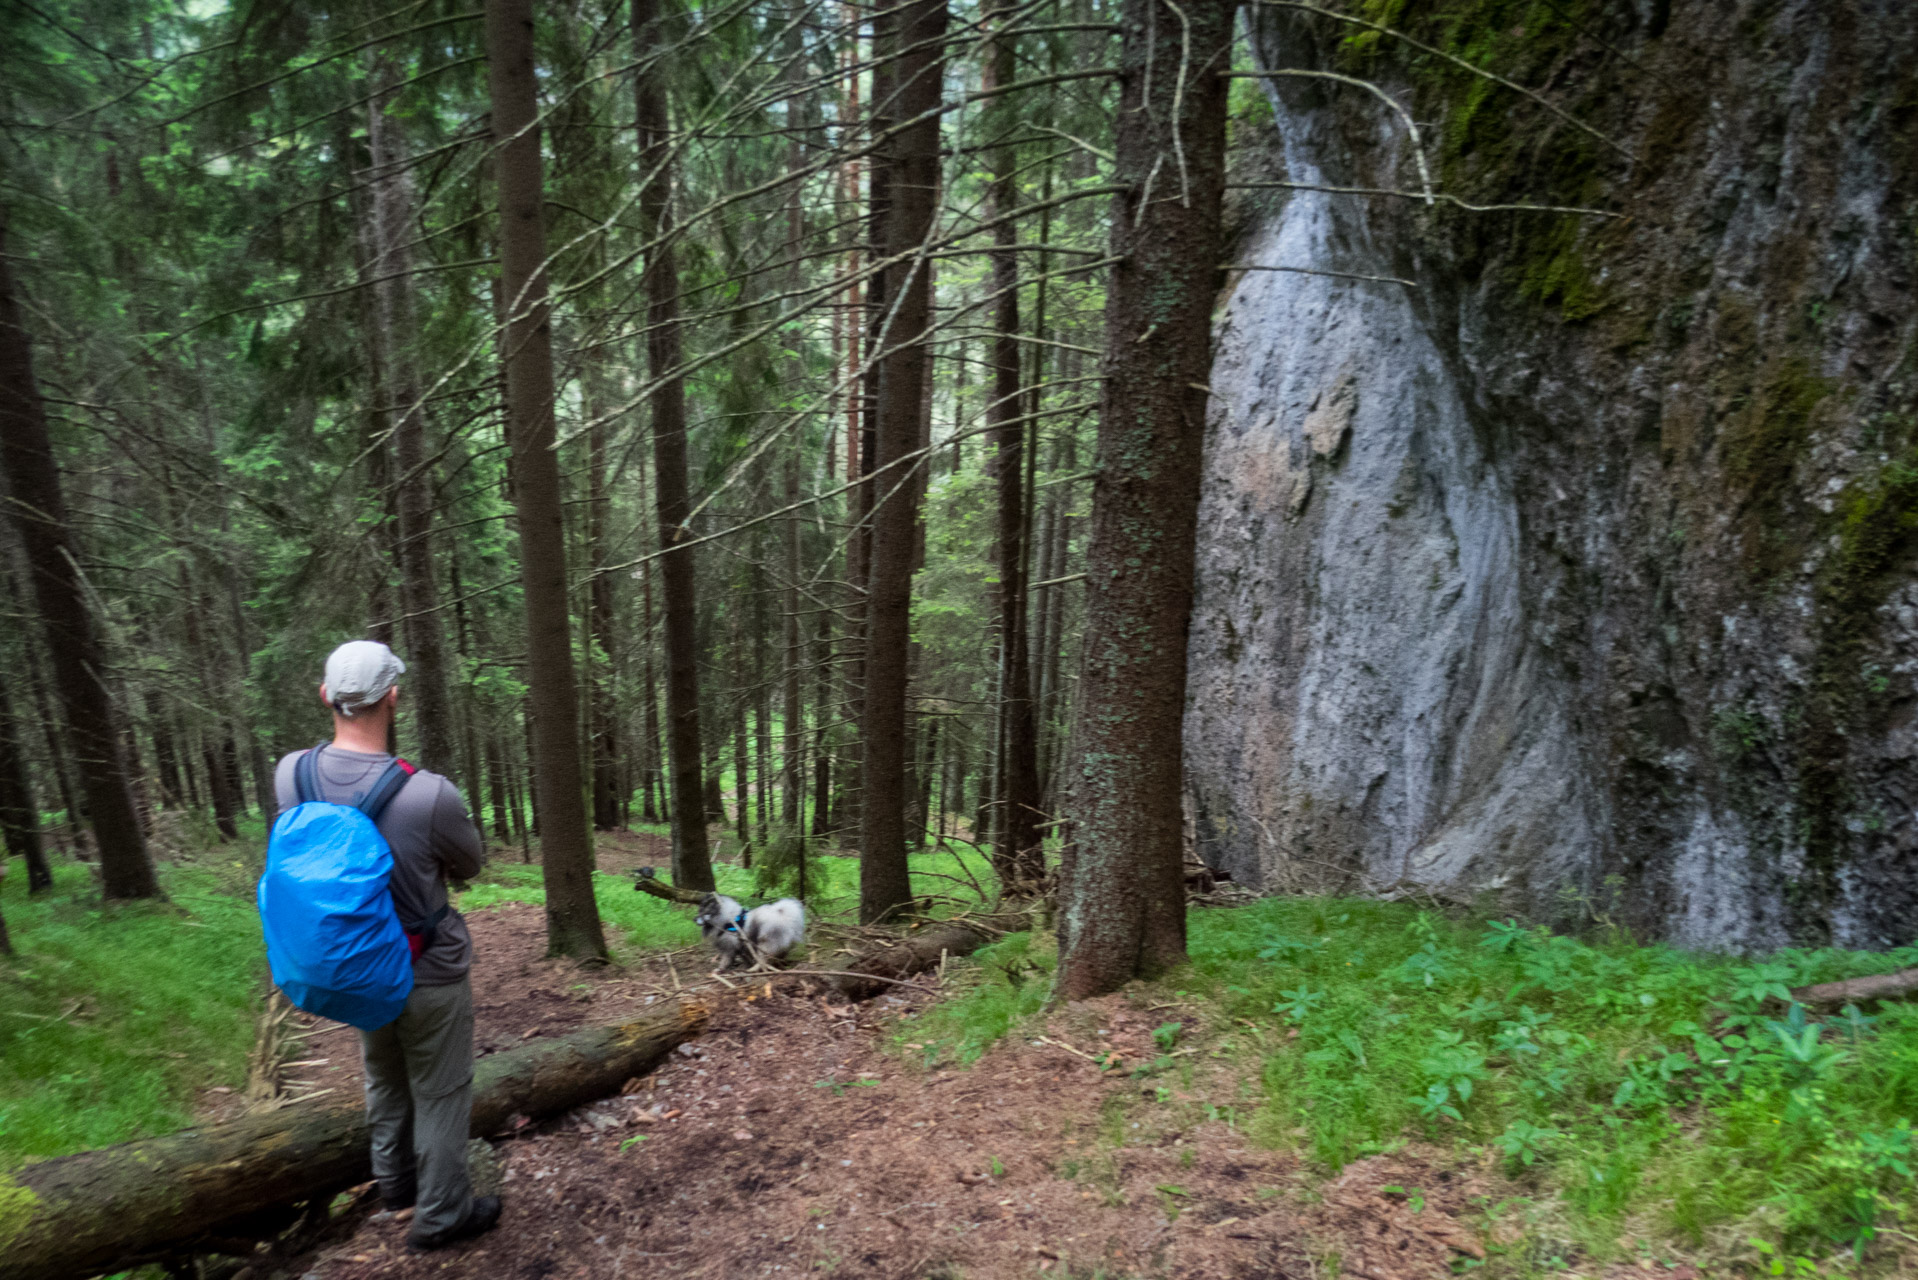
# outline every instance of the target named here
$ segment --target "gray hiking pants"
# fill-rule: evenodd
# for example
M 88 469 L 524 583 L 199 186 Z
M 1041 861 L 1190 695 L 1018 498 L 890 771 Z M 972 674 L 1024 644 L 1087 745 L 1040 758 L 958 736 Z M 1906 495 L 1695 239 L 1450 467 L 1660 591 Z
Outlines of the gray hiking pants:
M 440 1232 L 464 1222 L 472 1200 L 466 1160 L 474 1060 L 472 996 L 468 977 L 448 985 L 415 986 L 397 1020 L 372 1032 L 361 1032 L 373 1171 L 384 1196 L 395 1199 L 417 1188 L 417 1206 L 411 1232 L 416 1235 Z

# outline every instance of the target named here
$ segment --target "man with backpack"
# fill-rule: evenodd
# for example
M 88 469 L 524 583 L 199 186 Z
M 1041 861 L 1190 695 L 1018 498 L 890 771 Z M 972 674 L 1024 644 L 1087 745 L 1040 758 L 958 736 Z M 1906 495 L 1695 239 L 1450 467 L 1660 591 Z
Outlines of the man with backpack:
M 259 899 L 276 983 L 299 1007 L 352 1023 L 360 1029 L 373 1168 L 385 1209 L 416 1208 L 408 1243 L 416 1251 L 434 1250 L 493 1229 L 501 1216 L 498 1197 L 472 1197 L 466 1162 L 474 1056 L 470 933 L 447 899 L 447 879 L 469 880 L 483 864 L 483 842 L 455 785 L 440 775 L 416 769 L 387 752 L 404 664 L 385 644 L 361 640 L 342 645 L 329 656 L 319 694 L 334 715 L 333 741 L 281 759 L 274 779 L 281 815 L 274 828 Z

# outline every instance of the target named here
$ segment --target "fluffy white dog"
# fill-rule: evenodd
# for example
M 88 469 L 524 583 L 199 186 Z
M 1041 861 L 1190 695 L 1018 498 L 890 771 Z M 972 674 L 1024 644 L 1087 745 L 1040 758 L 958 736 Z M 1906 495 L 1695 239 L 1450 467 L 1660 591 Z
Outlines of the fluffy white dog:
M 797 899 L 783 898 L 745 912 L 734 898 L 709 893 L 702 901 L 695 920 L 707 942 L 715 948 L 725 969 L 749 965 L 756 971 L 769 969 L 774 961 L 781 959 L 804 940 L 805 914 L 803 906 Z

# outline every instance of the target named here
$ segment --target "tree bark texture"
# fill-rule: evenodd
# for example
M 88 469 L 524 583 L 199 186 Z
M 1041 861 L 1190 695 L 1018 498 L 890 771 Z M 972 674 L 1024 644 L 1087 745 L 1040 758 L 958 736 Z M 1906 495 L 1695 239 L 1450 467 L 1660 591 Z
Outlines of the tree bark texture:
M 988 216 L 1002 220 L 993 233 L 1000 250 L 992 258 L 991 289 L 997 293 L 992 350 L 993 380 L 986 415 L 996 449 L 997 543 L 1000 646 L 1000 734 L 1003 745 L 1003 773 L 993 850 L 994 870 L 1008 891 L 1020 886 L 1036 887 L 1044 873 L 1040 832 L 1037 724 L 1032 688 L 1028 624 L 1028 571 L 1025 452 L 1029 426 L 1023 419 L 1017 254 L 1011 250 L 1018 231 L 1010 217 L 1017 203 L 1014 182 L 1018 148 L 1005 144 L 993 149 Z M 1015 79 L 1015 36 L 994 33 L 985 57 L 985 89 L 991 89 Z M 1002 118 L 993 132 L 1011 136 L 1010 94 L 994 101 Z M 1001 8 L 996 25 L 1004 25 L 1006 10 Z
M 109 686 L 103 641 L 88 605 L 43 403 L 34 373 L 31 341 L 24 325 L 7 252 L 5 210 L 0 208 L 0 466 L 8 483 L 7 510 L 21 537 L 62 709 L 99 849 L 103 892 L 108 899 L 158 897 L 161 893 L 126 770 Z
M 374 173 L 371 196 L 375 337 L 382 363 L 397 469 L 397 551 L 410 714 L 416 729 L 421 765 L 448 774 L 455 770 L 456 746 L 447 657 L 432 550 L 433 475 L 427 444 L 427 415 L 420 401 L 420 383 L 411 345 L 418 330 L 411 268 L 415 197 L 403 127 L 390 88 L 400 78 L 389 58 L 378 58 L 373 76 L 382 93 L 369 105 L 369 142 Z
M 906 842 L 907 720 L 912 572 L 917 506 L 912 464 L 900 465 L 920 444 L 930 359 L 924 335 L 931 315 L 930 259 L 909 259 L 888 272 L 889 320 L 883 338 L 872 493 L 871 548 L 867 593 L 861 799 L 861 920 L 872 923 L 909 906 L 912 900 Z M 927 240 L 932 225 L 939 180 L 939 125 L 934 111 L 939 103 L 943 62 L 938 48 L 948 20 L 945 0 L 918 0 L 899 12 L 893 116 L 908 123 L 893 132 L 888 165 L 889 208 L 885 220 L 887 257 L 912 254 Z
M 702 752 L 699 697 L 697 618 L 693 548 L 679 545 L 691 535 L 681 527 L 689 513 L 688 448 L 684 385 L 679 377 L 658 381 L 681 364 L 678 282 L 670 213 L 672 177 L 670 118 L 663 61 L 668 40 L 658 0 L 632 0 L 631 16 L 638 67 L 635 76 L 636 118 L 642 183 L 638 201 L 642 234 L 648 243 L 643 278 L 648 304 L 648 357 L 650 374 L 658 384 L 651 397 L 667 674 L 667 729 L 671 790 L 671 827 L 674 880 L 692 887 L 715 888 L 706 828 L 703 821 Z
M 1055 991 L 1069 1001 L 1096 995 L 1178 964 L 1185 956 L 1182 826 L 1182 724 L 1202 442 L 1210 362 L 1210 320 L 1218 285 L 1226 82 L 1218 75 L 1228 56 L 1233 6 L 1221 0 L 1202 0 L 1179 10 L 1161 0 L 1126 0 L 1122 9 L 1121 97 L 1116 136 L 1117 169 L 1125 188 L 1113 211 L 1112 252 L 1121 258 L 1108 287 L 1097 463 L 1089 549 L 1079 748 L 1073 788 L 1074 829 L 1061 894 L 1062 954 Z
M 555 449 L 554 385 L 543 215 L 543 173 L 538 126 L 532 0 L 489 0 L 484 13 L 500 207 L 501 280 L 508 311 L 504 343 L 508 416 L 526 617 L 528 679 L 534 708 L 534 766 L 550 953 L 602 960 L 607 951 L 592 885 L 593 852 L 586 820 L 558 458 Z
M 0 1280 L 63 1280 L 131 1266 L 192 1249 L 196 1237 L 221 1235 L 220 1224 L 273 1206 L 330 1194 L 370 1178 L 369 1135 L 362 1108 L 356 1103 L 325 1108 L 297 1106 L 25 1166 L 0 1180 Z M 621 1025 L 596 1027 L 490 1056 L 476 1064 L 470 1133 L 481 1137 L 505 1130 L 516 1113 L 535 1118 L 556 1114 L 617 1092 L 624 1082 L 651 1069 L 677 1045 L 701 1032 L 707 1014 L 694 1004 L 675 1004 Z

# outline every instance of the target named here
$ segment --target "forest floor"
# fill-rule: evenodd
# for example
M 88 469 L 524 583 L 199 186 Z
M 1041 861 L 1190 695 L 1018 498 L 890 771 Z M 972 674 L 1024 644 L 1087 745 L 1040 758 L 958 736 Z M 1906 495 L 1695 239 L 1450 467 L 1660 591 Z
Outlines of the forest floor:
M 459 900 L 475 934 L 476 1047 L 486 1055 L 690 993 L 711 1010 L 710 1029 L 619 1096 L 473 1143 L 477 1184 L 506 1198 L 500 1230 L 437 1255 L 406 1254 L 407 1219 L 341 1203 L 336 1233 L 302 1257 L 255 1259 L 248 1278 L 838 1275 L 908 1280 L 1427 1277 L 1481 1270 L 1490 1277 L 1900 1276 L 1918 1273 L 1918 1073 L 1918 1001 L 1808 1016 L 1787 988 L 1918 965 L 1918 947 L 1883 953 L 1800 951 L 1747 959 L 1680 952 L 1594 924 L 1568 933 L 1435 904 L 1295 896 L 1195 906 L 1188 914 L 1190 965 L 1106 999 L 1047 1011 L 1056 940 L 1019 933 L 862 1005 L 713 980 L 688 908 L 631 890 L 631 871 L 667 860 L 660 832 L 604 837 L 595 888 L 615 963 L 590 969 L 546 957 L 540 869 L 506 848 Z M 54 892 L 28 900 L 19 876 L 0 887 L 20 955 L 0 968 L 0 1169 L 240 1112 L 265 989 L 248 848 L 183 837 L 162 867 L 168 903 L 101 904 L 89 865 L 56 859 Z M 358 1044 L 345 1028 L 311 1026 L 279 1056 L 282 1105 L 352 1103 L 360 1088 Z M 837 947 L 855 948 L 856 859 L 822 856 L 812 870 L 810 963 L 837 968 Z M 915 856 L 921 891 L 962 893 L 986 872 L 975 853 Z M 719 883 L 745 901 L 779 890 L 721 862 Z
M 1043 1044 L 1029 1034 L 1004 1040 L 967 1068 L 925 1071 L 891 1045 L 904 1013 L 939 997 L 935 974 L 920 985 L 860 1006 L 754 988 L 701 987 L 713 1013 L 709 1031 L 630 1092 L 497 1140 L 475 1163 L 505 1199 L 501 1228 L 481 1239 L 431 1256 L 406 1253 L 407 1214 L 371 1214 L 350 1236 L 290 1265 L 287 1273 L 322 1280 L 416 1277 L 552 1277 L 825 1275 L 906 1280 L 1048 1276 L 1311 1277 L 1329 1274 L 1403 1280 L 1449 1274 L 1451 1261 L 1484 1257 L 1479 1237 L 1463 1220 L 1494 1189 L 1484 1170 L 1460 1167 L 1439 1149 L 1362 1160 L 1322 1187 L 1295 1156 L 1255 1148 L 1229 1119 L 1239 1080 L 1224 1065 L 1173 1091 L 1099 1068 L 1087 1053 L 1151 1060 L 1155 1032 L 1181 1011 L 1114 996 L 1052 1018 Z M 616 971 L 596 971 L 544 958 L 544 916 L 534 905 L 508 904 L 474 913 L 476 1037 L 481 1055 L 589 1022 L 613 1021 L 706 975 L 701 955 L 661 953 Z M 357 1090 L 360 1070 L 352 1032 L 334 1026 L 306 1040 L 293 1093 Z M 1209 1101 L 1217 1120 L 1181 1121 Z

